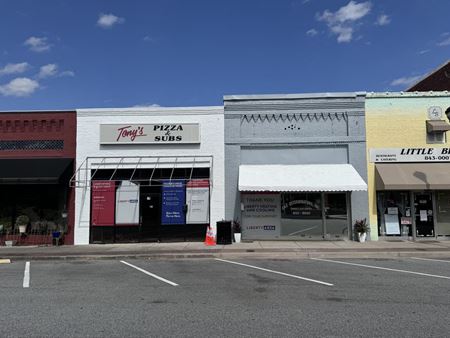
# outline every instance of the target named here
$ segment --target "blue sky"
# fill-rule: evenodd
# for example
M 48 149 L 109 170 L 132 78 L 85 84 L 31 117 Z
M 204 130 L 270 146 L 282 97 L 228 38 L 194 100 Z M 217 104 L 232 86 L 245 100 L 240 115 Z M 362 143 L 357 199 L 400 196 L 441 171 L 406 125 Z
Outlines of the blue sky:
M 351 91 L 400 91 L 450 58 L 450 0 L 383 0 L 361 1 L 319 0 L 70 0 L 0 0 L 0 110 L 61 109 L 96 107 L 222 105 L 222 95 L 236 94 L 297 93 Z

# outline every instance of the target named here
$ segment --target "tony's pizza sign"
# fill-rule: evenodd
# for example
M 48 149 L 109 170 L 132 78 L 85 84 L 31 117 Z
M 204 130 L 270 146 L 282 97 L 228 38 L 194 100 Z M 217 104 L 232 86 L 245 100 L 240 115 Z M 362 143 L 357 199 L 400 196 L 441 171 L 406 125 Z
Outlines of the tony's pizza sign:
M 104 124 L 100 125 L 100 144 L 191 144 L 200 143 L 200 132 L 198 123 L 194 123 L 190 124 Z

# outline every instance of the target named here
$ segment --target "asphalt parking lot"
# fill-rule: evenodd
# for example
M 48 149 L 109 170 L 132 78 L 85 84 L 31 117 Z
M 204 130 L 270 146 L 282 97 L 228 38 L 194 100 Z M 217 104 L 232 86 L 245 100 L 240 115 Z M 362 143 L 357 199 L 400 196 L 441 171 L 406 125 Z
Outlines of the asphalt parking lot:
M 417 337 L 446 337 L 450 331 L 450 258 L 420 259 L 411 257 L 399 259 L 229 259 L 165 260 L 132 259 L 126 260 L 46 261 L 16 262 L 0 265 L 0 301 L 0 337 L 40 337 L 47 336 L 70 337 L 140 337 L 147 336 L 174 337 L 213 337 L 265 337 L 269 336 L 298 337 L 306 336 L 337 337 L 362 336 L 369 337 L 394 336 Z

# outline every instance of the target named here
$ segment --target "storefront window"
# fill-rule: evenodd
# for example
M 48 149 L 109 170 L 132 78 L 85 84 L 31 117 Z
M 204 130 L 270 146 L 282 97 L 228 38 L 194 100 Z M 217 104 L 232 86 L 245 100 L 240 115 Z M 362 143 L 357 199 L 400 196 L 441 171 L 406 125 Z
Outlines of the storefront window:
M 18 232 L 17 228 L 14 224 L 18 216 L 24 215 L 28 217 L 29 223 L 26 230 L 27 234 L 46 235 L 55 230 L 65 230 L 65 219 L 62 218 L 62 212 L 64 207 L 65 187 L 58 185 L 3 185 L 0 194 L 0 233 L 9 233 Z
M 5 233 L 9 233 L 12 231 L 13 227 L 13 208 L 11 205 L 3 204 L 3 202 L 0 206 L 0 235 Z
M 209 218 L 209 201 L 210 195 L 209 168 L 167 168 L 155 169 L 150 168 L 146 169 L 92 170 L 91 208 L 92 212 L 91 225 L 91 243 L 151 241 L 170 239 L 200 239 L 204 237 L 206 225 L 210 223 Z
M 281 197 L 281 236 L 288 236 L 311 237 L 323 236 L 322 206 L 321 193 L 283 193 Z
M 377 192 L 377 206 L 378 222 L 379 236 L 412 236 L 412 223 L 411 206 L 410 195 L 408 191 L 384 191 L 382 192 Z

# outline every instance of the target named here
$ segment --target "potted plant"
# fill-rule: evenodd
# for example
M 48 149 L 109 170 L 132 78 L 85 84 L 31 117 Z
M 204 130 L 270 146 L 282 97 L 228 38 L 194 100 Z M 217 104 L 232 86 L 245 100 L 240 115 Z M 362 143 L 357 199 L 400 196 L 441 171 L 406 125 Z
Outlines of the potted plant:
M 29 222 L 29 217 L 25 215 L 20 215 L 16 220 L 16 225 L 17 227 L 18 225 L 20 234 L 22 234 L 26 233 L 26 229 Z
M 358 237 L 359 242 L 363 243 L 366 240 L 367 234 L 368 233 L 370 229 L 369 225 L 367 225 L 366 219 L 362 219 L 360 220 L 356 220 L 354 226 L 354 230 Z
M 234 236 L 235 243 L 240 243 L 241 239 L 241 229 L 240 222 L 238 220 L 234 220 L 232 224 L 232 225 Z

